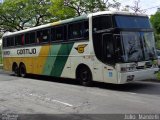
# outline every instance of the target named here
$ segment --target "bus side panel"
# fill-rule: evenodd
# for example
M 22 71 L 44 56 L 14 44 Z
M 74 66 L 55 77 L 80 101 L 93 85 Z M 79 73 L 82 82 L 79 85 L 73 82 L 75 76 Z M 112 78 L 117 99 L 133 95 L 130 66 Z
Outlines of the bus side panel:
M 12 65 L 11 58 L 7 57 L 4 57 L 3 60 L 3 69 L 6 71 L 12 71 L 12 68 L 11 65 L 12 67 L 11 63 Z
M 33 73 L 33 63 L 32 65 L 33 61 L 33 58 L 31 57 L 27 57 L 23 58 L 24 59 L 20 62 L 23 62 L 25 64 L 26 68 L 26 72 L 29 73 Z
M 76 70 L 78 66 L 78 65 L 82 64 L 86 64 L 90 69 L 92 72 L 92 61 L 91 63 L 90 59 L 89 55 L 90 57 L 89 47 L 89 43 L 88 41 L 86 42 L 79 42 L 75 43 L 71 50 L 70 54 L 65 66 L 63 71 L 61 77 L 74 78 L 76 78 Z M 68 69 L 69 63 L 70 65 L 70 69 Z
M 56 62 L 56 57 L 61 47 L 61 45 L 59 44 L 55 45 L 51 45 L 50 50 L 50 54 L 46 60 L 45 63 L 43 70 L 43 75 L 47 75 L 50 76 L 52 71 L 52 69 L 54 66 L 55 60 Z
M 73 78 L 71 75 L 71 71 L 72 73 L 71 68 L 71 59 L 70 54 L 72 50 L 74 47 L 73 48 L 74 44 L 75 43 L 68 43 L 67 48 L 68 51 L 66 60 L 62 71 L 61 72 L 61 76 L 59 77 L 69 78 Z
M 67 43 L 63 43 L 65 44 L 61 44 L 58 52 L 56 56 L 55 61 L 52 62 L 54 62 L 52 68 L 51 72 L 51 76 L 60 77 L 61 77 L 61 75 L 66 63 L 70 52 L 72 48 L 73 44 L 68 45 L 70 44 Z
M 33 74 L 43 75 L 43 68 L 45 67 L 45 63 L 48 57 L 50 49 L 49 50 L 50 46 L 48 45 L 44 45 L 46 46 L 42 46 L 38 57 L 33 57 L 33 70 L 34 70 Z

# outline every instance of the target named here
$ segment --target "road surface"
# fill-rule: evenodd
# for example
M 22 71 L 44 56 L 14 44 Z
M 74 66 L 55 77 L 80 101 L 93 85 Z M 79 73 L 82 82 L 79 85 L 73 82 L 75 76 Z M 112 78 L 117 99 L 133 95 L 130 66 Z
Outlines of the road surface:
M 100 83 L 95 83 L 93 87 L 84 87 L 77 84 L 76 80 L 64 79 L 60 79 L 48 77 L 40 76 L 31 76 L 27 78 L 16 77 L 10 74 L 0 70 L 0 113 L 5 113 L 28 114 L 135 114 L 142 113 L 146 114 L 150 113 L 155 114 L 160 113 L 160 82 L 156 81 L 146 81 L 136 82 L 128 84 L 122 85 L 116 85 Z

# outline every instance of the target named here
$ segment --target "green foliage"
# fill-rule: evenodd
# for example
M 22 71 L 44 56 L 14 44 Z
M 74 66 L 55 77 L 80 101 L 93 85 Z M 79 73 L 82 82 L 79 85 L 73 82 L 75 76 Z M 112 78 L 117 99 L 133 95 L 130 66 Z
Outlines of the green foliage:
M 117 0 L 109 0 L 113 3 L 108 2 L 110 1 L 108 0 L 5 0 L 3 4 L 0 4 L 0 32 L 13 31 L 23 30 L 24 29 L 30 27 L 38 26 L 47 23 L 56 21 L 73 17 L 82 15 L 83 14 L 100 11 L 107 10 L 111 7 L 116 7 L 116 8 L 121 4 L 115 1 Z
M 110 3 L 109 0 L 51 0 L 51 1 L 53 5 L 50 10 L 53 13 L 57 16 L 59 17 L 57 18 L 64 19 L 70 17 L 83 15 L 84 14 L 92 13 L 100 11 L 109 10 L 110 7 L 118 8 L 120 5 L 121 4 L 115 1 L 117 0 L 112 0 L 113 3 Z
M 160 34 L 160 11 L 157 11 L 155 15 L 152 15 L 150 19 L 153 26 L 157 34 Z
M 155 34 L 156 48 L 159 49 L 160 49 L 160 12 L 159 8 L 155 14 L 151 16 L 150 20 L 154 29 L 155 33 Z
M 157 80 L 160 80 L 160 73 L 159 71 L 156 75 Z
M 49 10 L 50 10 L 50 12 L 54 14 L 55 18 L 54 17 L 54 21 L 61 20 L 73 17 L 75 16 L 75 11 L 72 9 L 65 6 L 64 5 L 64 0 L 51 0 L 52 5 Z
M 160 35 L 156 34 L 155 35 L 156 48 L 159 49 L 160 49 Z
M 54 16 L 49 12 L 48 8 L 51 6 L 50 0 L 5 0 L 5 2 L 4 3 L 0 5 L 0 26 L 1 30 L 8 31 L 12 31 L 26 29 L 24 28 L 30 26 L 28 27 L 36 26 L 49 22 L 50 22 L 50 18 Z

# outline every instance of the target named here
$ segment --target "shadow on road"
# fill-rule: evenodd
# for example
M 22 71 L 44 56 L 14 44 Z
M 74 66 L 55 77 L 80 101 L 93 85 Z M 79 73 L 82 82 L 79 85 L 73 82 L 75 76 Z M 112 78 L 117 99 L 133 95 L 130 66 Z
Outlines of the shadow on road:
M 112 84 L 96 83 L 95 86 L 96 87 L 103 89 L 105 89 L 117 91 L 127 92 L 131 92 L 139 94 L 143 94 L 154 95 L 160 95 L 160 85 L 159 83 L 144 81 L 137 81 L 139 82 L 134 82 L 120 85 Z
M 93 84 L 92 89 L 93 87 L 102 89 L 118 91 L 127 92 L 131 92 L 139 94 L 157 95 L 160 95 L 160 82 L 158 83 L 159 82 L 154 82 L 154 80 L 152 81 L 141 81 L 129 83 L 120 85 L 104 83 L 100 82 L 93 82 Z M 50 77 L 46 76 L 30 75 L 27 77 L 35 80 L 40 80 L 52 82 L 63 83 L 72 85 L 76 85 L 80 86 L 80 85 L 77 80 L 72 79 L 60 78 Z

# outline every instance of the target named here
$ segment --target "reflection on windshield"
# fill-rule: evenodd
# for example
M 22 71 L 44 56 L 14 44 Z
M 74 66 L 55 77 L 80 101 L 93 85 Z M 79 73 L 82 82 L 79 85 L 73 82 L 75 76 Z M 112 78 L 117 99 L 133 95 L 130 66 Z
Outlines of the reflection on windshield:
M 144 46 L 143 44 L 144 48 L 144 51 L 146 60 L 153 59 L 154 59 L 156 55 L 155 49 L 154 45 L 155 46 L 154 40 L 154 36 L 152 32 L 147 32 L 149 33 L 141 33 L 141 35 L 143 38 L 143 42 Z
M 124 58 L 125 62 L 136 62 L 146 60 L 151 60 L 156 58 L 155 46 L 154 41 L 154 36 L 152 32 L 122 32 L 124 50 L 125 54 L 123 58 Z
M 142 50 L 141 48 L 140 39 L 139 39 L 140 37 L 138 33 L 132 32 L 123 32 L 123 38 L 125 53 L 126 54 L 124 58 L 126 62 L 127 61 L 131 61 L 129 62 L 133 61 L 131 62 L 136 61 L 141 61 L 143 58 Z

